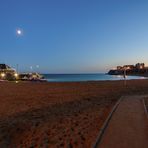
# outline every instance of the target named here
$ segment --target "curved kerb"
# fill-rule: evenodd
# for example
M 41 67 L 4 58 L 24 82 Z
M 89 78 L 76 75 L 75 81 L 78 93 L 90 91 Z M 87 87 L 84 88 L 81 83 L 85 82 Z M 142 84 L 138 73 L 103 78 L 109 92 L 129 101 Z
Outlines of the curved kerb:
M 121 101 L 123 97 L 121 97 L 114 106 L 107 118 L 104 123 L 102 127 L 99 132 L 98 137 L 97 135 L 96 141 L 93 145 L 92 148 L 97 148 L 98 147 L 104 133 L 108 125 L 110 120 L 111 120 L 112 117 L 114 112 L 115 112 Z
M 145 112 L 145 113 L 148 119 L 148 112 L 146 107 L 144 97 L 142 100 Z

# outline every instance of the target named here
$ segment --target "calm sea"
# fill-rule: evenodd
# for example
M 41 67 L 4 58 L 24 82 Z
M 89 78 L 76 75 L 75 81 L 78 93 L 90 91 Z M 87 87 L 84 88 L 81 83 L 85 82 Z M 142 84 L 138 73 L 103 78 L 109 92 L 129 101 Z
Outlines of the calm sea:
M 43 74 L 45 78 L 46 79 L 50 82 L 70 82 L 85 81 L 97 81 L 112 80 L 122 80 L 124 79 L 123 76 L 119 76 L 103 74 Z M 146 79 L 145 77 L 137 76 L 127 76 L 126 80 L 127 78 L 127 80 L 136 79 Z

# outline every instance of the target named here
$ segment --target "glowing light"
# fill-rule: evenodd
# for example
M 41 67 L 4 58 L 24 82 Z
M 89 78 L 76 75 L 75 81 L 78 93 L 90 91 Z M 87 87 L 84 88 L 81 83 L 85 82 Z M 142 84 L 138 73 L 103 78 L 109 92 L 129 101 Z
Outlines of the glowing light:
M 1 73 L 1 77 L 4 78 L 5 77 L 5 73 Z
M 14 75 L 17 79 L 18 75 L 16 72 Z
M 18 29 L 17 28 L 16 33 L 18 36 L 22 36 L 23 34 L 23 30 L 22 29 Z

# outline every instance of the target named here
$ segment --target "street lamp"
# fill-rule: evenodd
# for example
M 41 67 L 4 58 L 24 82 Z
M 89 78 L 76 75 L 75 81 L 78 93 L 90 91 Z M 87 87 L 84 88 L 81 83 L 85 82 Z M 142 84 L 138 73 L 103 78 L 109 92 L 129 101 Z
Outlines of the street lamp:
M 33 70 L 33 66 L 30 66 L 31 73 Z
M 6 74 L 5 73 L 1 73 L 2 80 L 3 78 L 4 80 L 4 78 Z

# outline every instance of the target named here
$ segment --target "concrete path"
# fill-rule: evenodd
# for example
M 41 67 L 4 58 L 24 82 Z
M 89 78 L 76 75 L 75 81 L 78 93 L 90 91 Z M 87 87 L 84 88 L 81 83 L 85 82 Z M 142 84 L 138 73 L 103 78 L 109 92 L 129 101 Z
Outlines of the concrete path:
M 148 119 L 146 115 L 142 101 L 143 96 L 126 96 L 128 97 L 124 97 L 122 101 L 120 103 L 117 109 L 113 115 L 103 135 L 99 145 L 97 146 L 100 148 L 148 148 Z

